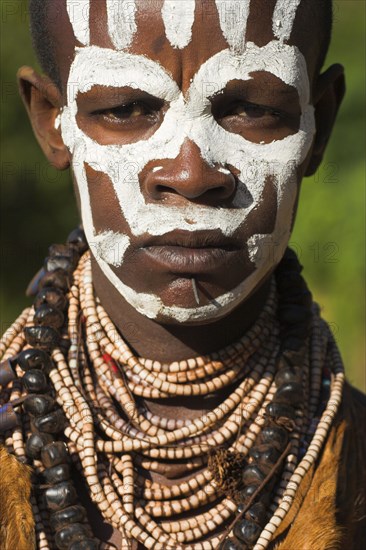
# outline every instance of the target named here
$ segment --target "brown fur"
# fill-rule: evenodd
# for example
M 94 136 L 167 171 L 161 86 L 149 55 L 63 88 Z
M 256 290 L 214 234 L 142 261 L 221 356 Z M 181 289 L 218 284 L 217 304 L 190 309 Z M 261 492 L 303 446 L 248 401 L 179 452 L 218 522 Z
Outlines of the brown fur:
M 34 527 L 34 522 L 30 500 L 31 485 L 30 478 L 30 469 L 18 462 L 16 458 L 8 453 L 4 447 L 0 446 L 0 550 L 34 550 L 35 546 Z
M 272 547 L 276 550 L 364 550 L 366 540 L 366 509 L 365 505 L 366 479 L 365 465 L 366 461 L 366 398 L 347 384 L 344 391 L 342 405 L 338 419 L 330 433 L 319 463 L 312 478 L 312 471 L 303 481 L 297 498 L 281 529 L 277 534 L 279 542 Z M 299 511 L 300 503 L 305 494 L 304 500 Z
M 296 517 L 285 540 L 276 546 L 276 550 L 292 550 L 296 549 L 307 550 L 334 550 L 342 548 L 340 545 L 342 540 L 342 529 L 336 524 L 336 497 L 337 477 L 344 431 L 344 422 L 337 432 L 332 433 L 323 454 L 322 460 L 317 469 L 307 491 L 303 485 L 309 485 L 308 479 L 305 479 L 295 503 L 295 515 L 299 508 L 301 497 L 306 491 L 306 495 L 301 507 L 301 512 Z

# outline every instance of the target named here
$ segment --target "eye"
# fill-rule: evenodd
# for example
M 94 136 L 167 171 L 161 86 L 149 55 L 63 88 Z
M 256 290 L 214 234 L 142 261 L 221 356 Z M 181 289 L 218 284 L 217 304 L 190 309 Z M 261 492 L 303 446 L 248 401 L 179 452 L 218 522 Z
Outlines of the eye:
M 282 114 L 277 110 L 255 104 L 249 103 L 239 103 L 226 112 L 225 116 L 237 116 L 242 118 L 251 119 L 258 119 L 267 117 L 280 118 Z
M 111 122 L 116 122 L 116 123 L 133 119 L 137 119 L 141 117 L 153 116 L 155 114 L 155 110 L 150 106 L 140 101 L 136 101 L 127 104 L 119 105 L 115 107 L 96 111 L 92 114 L 96 115 L 101 116 Z

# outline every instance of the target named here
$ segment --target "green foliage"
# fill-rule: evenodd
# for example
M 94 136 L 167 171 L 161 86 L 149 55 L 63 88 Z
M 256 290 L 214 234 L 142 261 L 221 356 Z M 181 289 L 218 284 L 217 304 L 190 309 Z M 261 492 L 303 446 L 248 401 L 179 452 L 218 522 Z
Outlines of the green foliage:
M 349 380 L 361 389 L 366 390 L 365 359 L 365 163 L 365 83 L 364 79 L 365 55 L 364 23 L 365 19 L 365 3 L 361 1 L 343 0 L 335 3 L 335 24 L 333 40 L 324 68 L 325 69 L 333 63 L 342 63 L 346 70 L 347 93 L 343 103 L 322 165 L 316 175 L 303 181 L 297 219 L 291 240 L 305 268 L 304 273 L 315 298 L 322 307 L 324 317 L 330 324 L 341 349 Z
M 291 241 L 305 268 L 305 274 L 315 297 L 322 307 L 324 316 L 330 323 L 343 353 L 349 379 L 358 387 L 366 390 L 365 361 L 365 296 L 364 187 L 365 167 L 363 159 L 365 148 L 364 128 L 365 112 L 365 84 L 364 80 L 365 56 L 364 30 L 365 4 L 362 0 L 337 0 L 335 4 L 335 25 L 333 39 L 326 66 L 338 61 L 346 66 L 347 94 L 323 163 L 317 174 L 303 182 L 298 217 Z M 1 275 L 0 295 L 1 332 L 11 323 L 19 312 L 29 301 L 24 296 L 24 288 L 40 266 L 50 243 L 64 241 L 67 234 L 78 222 L 69 172 L 59 173 L 48 166 L 34 138 L 18 95 L 15 77 L 17 68 L 23 64 L 36 65 L 29 38 L 26 0 L 1 0 L 1 61 L 2 73 L 1 104 L 2 108 L 1 129 L 2 138 L 1 177 Z

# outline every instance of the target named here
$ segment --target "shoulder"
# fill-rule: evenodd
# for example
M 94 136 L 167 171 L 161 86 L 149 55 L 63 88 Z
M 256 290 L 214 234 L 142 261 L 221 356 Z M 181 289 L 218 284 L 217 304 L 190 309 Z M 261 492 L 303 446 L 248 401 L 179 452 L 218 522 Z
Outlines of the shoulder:
M 344 389 L 342 402 L 339 417 L 340 421 L 344 420 L 346 424 L 346 431 L 345 436 L 347 444 L 347 438 L 351 438 L 350 443 L 352 443 L 353 449 L 358 449 L 364 453 L 366 463 L 366 439 L 365 435 L 366 431 L 366 395 L 350 385 L 349 383 L 346 383 Z
M 335 427 L 336 431 L 344 425 L 344 432 L 338 470 L 337 493 L 337 514 L 339 522 L 348 536 L 344 546 L 357 550 L 363 548 L 363 542 L 366 536 L 366 472 L 365 468 L 366 460 L 366 396 L 346 382 L 344 389 L 343 399 L 338 421 Z

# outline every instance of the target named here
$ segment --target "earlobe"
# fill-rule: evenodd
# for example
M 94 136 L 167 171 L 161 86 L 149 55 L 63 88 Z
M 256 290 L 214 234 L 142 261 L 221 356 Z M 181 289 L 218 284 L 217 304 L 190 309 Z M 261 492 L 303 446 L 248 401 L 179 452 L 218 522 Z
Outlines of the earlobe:
M 345 93 L 345 81 L 344 70 L 341 65 L 337 64 L 332 66 L 319 76 L 314 93 L 314 102 L 315 112 L 316 132 L 311 157 L 306 171 L 305 176 L 310 176 L 315 173 L 321 162 L 341 103 Z
M 68 168 L 70 164 L 69 153 L 62 139 L 60 131 L 57 127 L 56 120 L 62 106 L 62 98 L 61 93 L 55 84 L 46 76 L 40 75 L 30 67 L 23 67 L 18 70 L 17 76 L 20 94 L 29 116 L 35 136 L 49 162 L 57 169 L 62 170 Z

